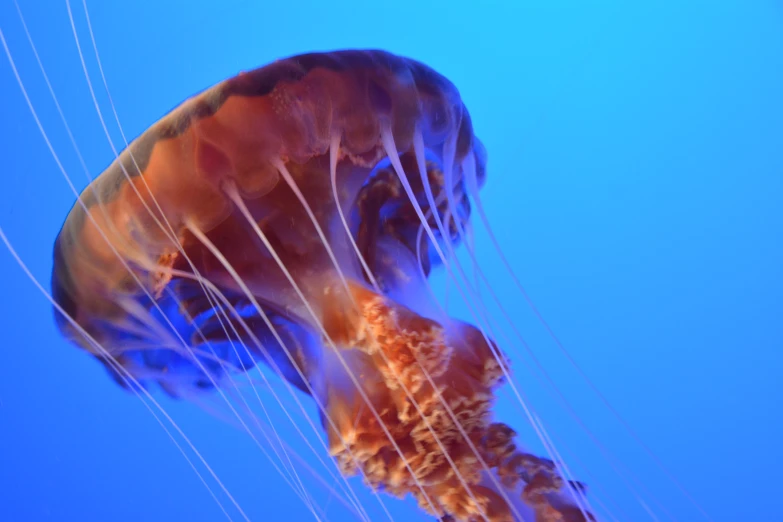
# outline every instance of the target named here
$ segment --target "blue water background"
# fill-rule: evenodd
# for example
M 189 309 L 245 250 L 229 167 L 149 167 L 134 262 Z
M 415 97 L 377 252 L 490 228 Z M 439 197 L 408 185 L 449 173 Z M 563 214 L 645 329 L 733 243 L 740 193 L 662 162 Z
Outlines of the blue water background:
M 343 48 L 382 48 L 429 63 L 458 85 L 489 154 L 489 175 L 483 196 L 496 233 L 528 292 L 574 358 L 641 438 L 716 522 L 781 521 L 783 312 L 783 10 L 779 2 L 757 0 L 617 2 L 534 1 L 220 2 L 137 0 L 133 2 L 88 2 L 90 18 L 113 102 L 127 138 L 134 137 L 186 97 L 230 75 L 295 53 Z M 113 384 L 98 364 L 59 338 L 49 304 L 4 247 L 0 251 L 0 522 L 75 521 L 217 521 L 225 517 L 145 405 Z M 38 280 L 48 287 L 53 239 L 75 199 L 44 142 L 6 59 L 0 52 L 0 226 Z M 509 281 L 482 227 L 475 227 L 482 266 L 533 349 L 586 424 L 644 486 L 645 495 L 662 521 L 668 518 L 654 503 L 662 503 L 675 521 L 705 520 L 615 419 L 558 350 Z M 252 520 L 307 520 L 310 513 L 244 434 L 197 408 L 163 400 Z M 88 90 L 64 1 L 26 0 L 19 5 L 91 175 L 97 175 L 114 158 Z M 620 520 L 651 520 L 593 444 L 526 370 L 524 350 L 516 343 L 508 347 L 519 382 L 572 459 L 566 459 L 581 478 L 601 486 L 594 494 L 612 502 Z M 62 164 L 80 190 L 87 181 L 58 116 L 12 2 L 0 4 L 0 27 L 37 114 Z M 73 0 L 73 17 L 97 99 L 115 146 L 123 146 L 96 63 L 81 1 Z M 540 448 L 514 402 L 505 395 L 497 410 L 535 450 Z M 386 501 L 396 520 L 426 520 L 408 502 Z M 333 500 L 327 512 L 335 522 L 351 519 Z M 329 495 L 305 474 L 304 478 L 323 504 Z M 469 318 L 451 290 L 450 310 Z M 297 434 L 281 419 L 280 433 L 294 442 Z M 305 448 L 297 446 L 307 461 L 316 462 Z M 435 287 L 444 292 L 443 276 L 437 275 Z

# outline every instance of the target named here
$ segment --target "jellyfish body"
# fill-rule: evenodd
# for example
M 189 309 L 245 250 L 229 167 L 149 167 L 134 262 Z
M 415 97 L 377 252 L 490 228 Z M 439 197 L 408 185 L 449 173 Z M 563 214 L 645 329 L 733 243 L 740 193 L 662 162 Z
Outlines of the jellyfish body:
M 426 278 L 446 246 L 455 244 L 470 214 L 469 193 L 484 182 L 486 157 L 456 88 L 445 78 L 421 63 L 379 51 L 343 51 L 297 56 L 230 78 L 183 103 L 137 138 L 82 194 L 67 219 L 54 245 L 53 295 L 65 314 L 56 316 L 63 334 L 100 359 L 120 384 L 158 385 L 169 394 L 183 398 L 221 385 L 229 373 L 246 372 L 261 362 L 318 403 L 331 454 L 346 475 L 361 473 L 369 484 L 398 496 L 415 495 L 423 510 L 452 521 L 592 520 L 577 504 L 550 461 L 517 448 L 511 428 L 490 418 L 495 391 L 509 371 L 504 355 L 477 327 L 443 316 L 429 303 Z

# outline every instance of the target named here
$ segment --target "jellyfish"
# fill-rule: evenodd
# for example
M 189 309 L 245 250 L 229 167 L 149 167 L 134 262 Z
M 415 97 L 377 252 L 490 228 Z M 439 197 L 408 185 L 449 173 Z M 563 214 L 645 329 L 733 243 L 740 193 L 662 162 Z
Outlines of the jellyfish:
M 64 336 L 96 357 L 120 386 L 158 388 L 175 398 L 190 399 L 224 387 L 231 377 L 264 365 L 299 394 L 316 402 L 329 453 L 345 476 L 361 475 L 369 486 L 398 497 L 413 496 L 423 510 L 442 521 L 582 521 L 595 519 L 580 499 L 582 484 L 564 480 L 552 460 L 526 452 L 510 426 L 492 419 L 497 388 L 510 376 L 509 360 L 484 329 L 447 316 L 429 295 L 428 277 L 438 266 L 445 266 L 469 224 L 471 201 L 485 181 L 487 155 L 454 84 L 422 63 L 379 50 L 304 54 L 234 76 L 185 101 L 135 139 L 80 195 L 55 241 L 52 293 L 57 304 L 56 322 Z

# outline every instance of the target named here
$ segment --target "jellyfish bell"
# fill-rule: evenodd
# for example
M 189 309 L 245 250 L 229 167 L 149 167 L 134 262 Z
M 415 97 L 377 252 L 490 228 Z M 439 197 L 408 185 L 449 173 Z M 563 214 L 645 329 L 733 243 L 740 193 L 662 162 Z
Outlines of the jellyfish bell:
M 474 521 L 593 520 L 551 462 L 519 448 L 512 428 L 491 419 L 496 390 L 509 373 L 508 360 L 480 328 L 444 316 L 428 295 L 427 278 L 434 266 L 444 262 L 469 222 L 471 197 L 485 181 L 486 153 L 456 88 L 445 78 L 419 62 L 380 51 L 345 51 L 297 56 L 227 79 L 185 102 L 140 135 L 82 194 L 67 218 L 54 246 L 53 294 L 62 312 L 56 315 L 63 334 L 96 356 L 124 387 L 157 385 L 172 396 L 185 397 L 221 386 L 233 375 L 249 371 L 261 362 L 318 404 L 330 452 L 345 475 L 361 474 L 369 485 L 398 496 L 414 495 L 422 509 L 445 520 Z

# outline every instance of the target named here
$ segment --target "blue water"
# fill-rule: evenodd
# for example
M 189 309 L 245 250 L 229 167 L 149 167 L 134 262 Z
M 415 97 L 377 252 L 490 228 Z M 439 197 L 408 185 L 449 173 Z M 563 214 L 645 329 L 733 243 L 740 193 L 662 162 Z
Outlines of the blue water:
M 489 154 L 489 176 L 483 194 L 496 234 L 530 295 L 574 359 L 665 467 L 716 522 L 783 521 L 780 508 L 783 428 L 780 419 L 783 384 L 783 7 L 773 1 L 549 2 L 357 2 L 141 1 L 87 3 L 110 94 L 127 138 L 133 138 L 183 99 L 227 76 L 299 52 L 348 48 L 382 48 L 424 61 L 458 85 Z M 0 522 L 69 521 L 216 521 L 225 517 L 174 444 L 140 401 L 115 385 L 96 362 L 59 338 L 49 304 L 3 246 L 0 255 L 2 355 L 0 359 Z M 0 53 L 0 150 L 2 154 L 0 226 L 38 280 L 48 287 L 52 242 L 75 199 L 37 127 L 4 54 Z M 475 227 L 482 264 L 526 338 L 581 419 L 642 486 L 634 487 L 662 520 L 707 520 L 608 410 L 562 354 L 508 280 L 483 228 Z M 309 511 L 243 433 L 196 407 L 161 399 L 252 520 L 309 520 Z M 42 61 L 91 175 L 97 175 L 114 158 L 88 89 L 64 1 L 25 1 L 20 4 Z M 594 444 L 527 371 L 521 346 L 508 347 L 521 384 L 566 454 L 570 466 L 622 520 L 652 520 Z M 0 27 L 34 107 L 60 161 L 80 191 L 87 179 L 58 115 L 11 1 L 0 4 Z M 123 144 L 98 69 L 81 1 L 73 0 L 73 18 L 97 100 L 116 148 Z M 497 415 L 511 423 L 533 448 L 538 448 L 518 409 L 505 397 Z M 407 502 L 385 501 L 396 520 L 428 520 Z M 334 522 L 351 519 L 333 499 L 326 512 Z M 305 473 L 304 478 L 324 506 L 329 495 Z M 283 420 L 277 427 L 288 440 L 298 436 Z M 452 290 L 450 310 L 466 317 Z M 300 452 L 309 463 L 317 461 L 305 448 Z

